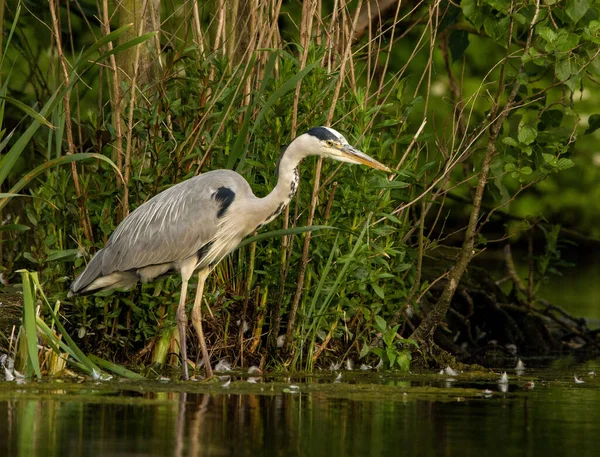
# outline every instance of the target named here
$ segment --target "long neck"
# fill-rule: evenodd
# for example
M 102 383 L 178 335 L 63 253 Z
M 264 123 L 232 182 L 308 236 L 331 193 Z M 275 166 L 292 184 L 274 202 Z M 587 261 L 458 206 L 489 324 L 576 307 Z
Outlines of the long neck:
M 279 167 L 278 181 L 276 186 L 268 195 L 261 199 L 261 211 L 264 222 L 261 225 L 271 222 L 289 203 L 298 188 L 299 176 L 297 167 L 306 154 L 293 142 L 284 152 L 280 158 Z

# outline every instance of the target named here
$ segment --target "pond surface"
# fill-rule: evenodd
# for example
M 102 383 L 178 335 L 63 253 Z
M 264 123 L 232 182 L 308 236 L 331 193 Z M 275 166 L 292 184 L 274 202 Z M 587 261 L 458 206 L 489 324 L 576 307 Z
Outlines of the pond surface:
M 500 375 L 492 372 L 448 374 L 431 373 L 411 374 L 387 374 L 344 371 L 340 380 L 337 373 L 292 379 L 270 376 L 250 384 L 243 376 L 217 380 L 211 384 L 195 382 L 69 381 L 28 382 L 20 383 L 0 381 L 0 456 L 86 456 L 396 456 L 567 456 L 597 456 L 600 449 L 600 375 L 600 361 L 577 364 L 572 360 L 564 360 L 542 370 L 527 369 L 522 376 L 509 372 L 509 384 L 499 384 Z

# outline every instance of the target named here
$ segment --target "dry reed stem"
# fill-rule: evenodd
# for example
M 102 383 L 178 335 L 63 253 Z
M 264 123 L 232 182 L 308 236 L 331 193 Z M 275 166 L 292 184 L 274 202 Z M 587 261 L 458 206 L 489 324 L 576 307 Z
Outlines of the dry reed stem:
M 131 168 L 132 137 L 133 137 L 134 121 L 133 117 L 136 99 L 136 94 L 138 90 L 137 85 L 141 47 L 141 43 L 135 46 L 136 51 L 135 55 L 135 59 L 133 67 L 133 76 L 130 88 L 130 97 L 128 115 L 126 142 L 125 160 L 124 165 L 125 169 L 124 178 L 124 188 L 122 204 L 122 215 L 124 219 L 129 213 L 129 190 L 128 186 Z M 140 21 L 139 27 L 137 32 L 138 36 L 142 35 L 144 25 L 144 21 Z M 147 9 L 148 0 L 144 0 L 142 6 L 142 17 Z
M 202 32 L 201 22 L 199 12 L 198 5 L 198 1 L 192 1 L 192 19 L 193 25 L 194 41 L 197 46 L 199 50 L 199 57 L 201 58 L 205 56 L 204 38 L 204 34 Z
M 290 308 L 287 327 L 285 344 L 287 349 L 290 344 L 295 326 L 295 320 L 300 300 L 303 290 L 306 270 L 309 260 L 309 251 L 311 236 L 311 232 L 307 232 L 305 235 L 301 260 L 297 281 L 296 291 Z M 351 47 L 352 41 L 350 38 L 356 25 L 363 0 L 359 1 L 355 14 L 340 65 L 340 70 L 326 124 L 331 125 L 335 111 L 341 88 L 345 78 L 345 68 L 351 52 Z M 313 225 L 314 216 L 318 200 L 318 195 L 322 164 L 322 157 L 319 157 L 317 161 L 307 224 L 309 226 Z M 340 7 L 344 10 L 346 5 L 345 0 Z
M 88 211 L 83 201 L 79 177 L 75 162 L 71 162 L 71 168 L 72 176 L 80 210 L 80 223 L 84 230 L 85 237 L 89 242 L 93 242 L 93 235 Z M 49 5 L 52 18 L 53 32 L 60 63 L 63 72 L 64 84 L 67 87 L 70 83 L 70 78 L 67 66 L 67 62 L 62 49 L 61 34 L 59 22 L 56 13 L 56 4 L 59 0 L 50 0 Z M 70 90 L 65 93 L 63 102 L 65 111 L 65 128 L 67 135 L 68 155 L 74 154 L 75 150 L 71 118 L 70 101 Z
M 116 61 L 116 57 L 113 53 L 109 58 L 110 68 L 112 75 L 112 93 L 110 99 L 112 115 L 112 120 L 115 130 L 116 137 L 113 143 L 113 147 L 115 151 L 116 163 L 118 169 L 123 173 L 123 155 L 122 142 L 123 138 L 122 125 L 123 121 L 121 117 L 121 107 L 122 99 L 120 89 L 119 76 L 119 72 Z M 108 9 L 108 0 L 103 0 L 102 9 L 102 27 L 104 35 L 110 34 L 110 19 Z M 111 41 L 106 45 L 109 51 L 113 51 L 113 45 Z M 118 186 L 126 184 L 117 180 Z M 121 219 L 125 216 L 121 213 Z

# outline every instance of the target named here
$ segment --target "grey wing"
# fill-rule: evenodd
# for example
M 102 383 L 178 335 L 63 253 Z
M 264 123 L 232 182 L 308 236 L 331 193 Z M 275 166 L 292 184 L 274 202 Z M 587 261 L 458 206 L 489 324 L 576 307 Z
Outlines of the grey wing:
M 227 170 L 217 170 L 187 180 L 160 193 L 133 211 L 117 228 L 103 249 L 102 274 L 106 275 L 116 271 L 125 271 L 163 263 L 180 261 L 193 255 L 213 239 L 217 232 L 220 220 L 235 197 L 237 193 L 251 191 L 246 181 L 237 173 Z

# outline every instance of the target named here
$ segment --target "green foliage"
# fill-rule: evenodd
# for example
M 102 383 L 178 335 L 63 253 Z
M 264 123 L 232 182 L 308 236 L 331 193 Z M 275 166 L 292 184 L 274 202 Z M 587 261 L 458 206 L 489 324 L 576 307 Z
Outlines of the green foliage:
M 390 369 L 396 368 L 405 371 L 409 370 L 412 357 L 410 349 L 411 346 L 418 347 L 418 345 L 415 341 L 408 339 L 397 338 L 398 330 L 401 325 L 390 326 L 382 316 L 375 316 L 374 321 L 375 330 L 380 334 L 383 347 L 370 348 L 365 346 L 361 355 L 365 355 L 370 352 L 378 356 L 383 363 L 384 367 Z
M 168 46 L 160 79 L 148 88 L 138 88 L 132 121 L 128 181 L 130 211 L 170 185 L 211 169 L 230 168 L 242 173 L 258 196 L 264 196 L 276 185 L 275 166 L 282 146 L 292 139 L 293 107 L 297 106 L 296 133 L 324 124 L 334 103 L 334 125 L 354 144 L 387 165 L 403 163 L 392 181 L 376 171 L 324 162 L 313 226 L 305 227 L 314 183 L 314 161 L 310 158 L 301 169 L 300 190 L 290 206 L 290 226 L 284 229 L 282 217 L 243 244 L 239 250 L 218 266 L 205 291 L 213 313 L 207 322 L 216 357 L 235 354 L 241 343 L 237 337 L 243 308 L 246 320 L 254 326 L 243 338 L 255 360 L 264 348 L 270 317 L 266 310 L 279 303 L 284 325 L 296 293 L 305 233 L 313 235 L 291 351 L 268 361 L 306 370 L 327 362 L 327 357 L 361 356 L 370 363 L 380 357 L 387 368 L 409 369 L 412 341 L 400 338 L 406 319 L 397 312 L 407 303 L 419 311 L 419 298 L 412 294 L 421 246 L 426 251 L 442 244 L 448 233 L 461 231 L 469 205 L 451 203 L 451 197 L 471 196 L 490 137 L 490 113 L 499 114 L 514 89 L 517 93 L 495 142 L 490 191 L 485 195 L 486 205 L 496 208 L 511 202 L 511 211 L 545 209 L 559 213 L 567 204 L 573 204 L 572 181 L 582 169 L 589 187 L 597 189 L 598 171 L 584 166 L 576 148 L 581 134 L 582 111 L 575 93 L 585 93 L 600 74 L 598 6 L 583 0 L 536 9 L 536 2 L 500 0 L 462 0 L 460 7 L 448 6 L 439 26 L 439 39 L 447 39 L 450 57 L 441 55 L 436 36 L 431 49 L 420 48 L 421 36 L 429 30 L 416 23 L 397 46 L 370 51 L 377 42 L 358 42 L 338 94 L 336 88 L 340 74 L 331 50 L 315 40 L 307 49 L 307 63 L 303 66 L 297 42 L 285 41 L 279 49 L 259 49 L 246 62 L 224 51 L 205 54 L 178 31 Z M 67 286 L 108 238 L 122 218 L 124 167 L 115 172 L 117 131 L 110 105 L 111 81 L 96 63 L 151 38 L 148 34 L 109 49 L 105 46 L 125 33 L 124 27 L 96 40 L 93 33 L 72 36 L 77 52 L 70 57 L 70 86 L 64 87 L 55 62 L 34 59 L 16 45 L 3 55 L 14 67 L 0 91 L 1 210 L 13 219 L 2 228 L 4 265 L 8 274 L 20 268 L 35 270 L 50 301 L 65 300 Z M 118 361 L 129 361 L 151 341 L 158 341 L 162 361 L 167 355 L 165 340 L 173 332 L 174 316 L 168 311 L 178 299 L 180 279 L 174 276 L 131 292 L 80 297 L 62 311 L 74 345 Z M 18 9 L 8 39 L 30 40 L 41 56 L 51 55 L 31 15 L 20 19 Z M 71 105 L 77 154 L 66 155 L 65 94 L 79 97 Z M 549 235 L 548 254 L 539 260 L 540 279 L 552 271 L 559 241 Z M 600 122 L 597 114 L 590 114 L 585 137 L 593 141 Z M 21 91 L 13 74 L 49 75 L 47 82 L 28 77 Z M 419 203 L 429 211 L 421 240 L 414 229 L 421 219 Z M 122 107 L 129 107 L 131 93 L 126 81 L 121 81 Z M 533 187 L 548 190 L 548 197 L 516 193 Z M 81 195 L 74 189 L 71 163 L 77 163 Z M 450 90 L 445 69 L 450 68 L 461 90 Z M 90 367 L 73 349 L 69 356 L 89 371 Z M 359 352 L 357 348 L 368 348 L 378 333 L 383 345 Z M 414 288 L 422 296 L 427 294 L 426 280 Z M 432 69 L 429 84 L 422 84 L 425 67 Z M 477 233 L 478 243 L 487 244 L 486 233 Z M 391 57 L 388 72 L 383 70 L 388 51 Z M 111 362 L 97 360 L 97 365 L 109 368 Z M 27 191 L 30 198 L 10 199 Z M 282 257 L 284 234 L 289 242 Z M 419 131 L 424 115 L 429 123 Z M 297 34 L 287 29 L 283 37 Z M 425 6 L 418 13 L 431 14 Z
M 537 256 L 535 260 L 535 275 L 534 279 L 536 283 L 534 292 L 538 292 L 545 282 L 549 281 L 554 276 L 561 275 L 561 269 L 574 266 L 562 258 L 561 250 L 565 247 L 572 247 L 573 244 L 566 241 L 560 240 L 559 236 L 561 227 L 558 225 L 548 226 L 540 223 L 539 227 L 543 233 L 545 241 L 545 248 L 541 255 Z

